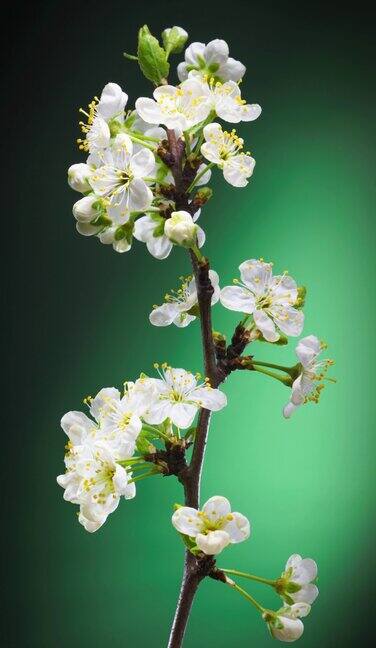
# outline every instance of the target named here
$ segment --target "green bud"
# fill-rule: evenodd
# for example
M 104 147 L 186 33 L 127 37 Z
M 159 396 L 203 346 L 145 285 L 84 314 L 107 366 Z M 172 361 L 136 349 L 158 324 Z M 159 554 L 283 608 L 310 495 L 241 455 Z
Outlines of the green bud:
M 213 190 L 209 187 L 202 187 L 196 193 L 194 198 L 194 202 L 197 204 L 203 205 L 208 202 L 211 198 L 213 194 Z
M 221 344 L 226 343 L 226 336 L 221 333 L 217 331 L 213 331 L 212 334 L 213 340 L 215 344 Z
M 177 26 L 173 26 L 175 27 L 165 29 L 162 33 L 163 44 L 167 54 L 167 56 L 171 53 L 180 53 L 183 49 L 186 42 L 188 38 L 188 33 L 182 28 Z
M 299 286 L 298 289 L 298 295 L 297 299 L 295 303 L 295 307 L 299 309 L 303 308 L 305 304 L 305 300 L 307 291 L 305 286 Z
M 151 81 L 156 85 L 159 85 L 167 79 L 169 71 L 169 64 L 167 60 L 167 55 L 165 51 L 160 45 L 157 38 L 156 38 L 151 34 L 147 25 L 140 28 L 138 38 L 138 52 L 137 50 L 139 66 L 145 77 Z

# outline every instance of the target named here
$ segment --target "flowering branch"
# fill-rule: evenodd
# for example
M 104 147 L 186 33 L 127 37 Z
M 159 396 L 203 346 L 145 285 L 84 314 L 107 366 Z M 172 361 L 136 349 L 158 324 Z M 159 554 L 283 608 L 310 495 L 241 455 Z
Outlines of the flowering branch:
M 182 51 L 189 35 L 179 26 L 163 30 L 162 45 L 145 24 L 139 31 L 137 55 L 125 54 L 126 59 L 137 63 L 145 77 L 155 85 L 153 97 L 138 97 L 134 109 L 125 110 L 129 97 L 116 83 L 108 83 L 86 110 L 80 109 L 86 120 L 79 123 L 84 136 L 78 140 L 79 149 L 88 154 L 86 162 L 72 165 L 68 171 L 68 183 L 83 196 L 72 206 L 78 234 L 96 238 L 119 253 L 130 251 L 134 240 L 144 243 L 149 253 L 161 261 L 175 248 L 184 247 L 190 254 L 192 274 L 181 278 L 181 287 L 166 294 L 163 305 L 155 305 L 148 318 L 152 325 L 185 327 L 199 318 L 205 377 L 165 364 L 154 364 L 158 378 L 141 373 L 135 381 L 126 380 L 121 391 L 114 387 L 101 388 L 95 397 L 84 398 L 90 415 L 74 411 L 65 414 L 60 423 L 68 438 L 65 459 L 66 472 L 57 478 L 67 501 L 79 506 L 78 522 L 91 533 L 100 529 L 122 500 L 135 497 L 139 481 L 160 476 L 176 477 L 184 488 L 184 505 L 176 505 L 171 521 L 186 546 L 182 584 L 169 639 L 169 648 L 180 648 L 198 586 L 206 576 L 223 583 L 246 599 L 260 614 L 274 637 L 289 642 L 299 638 L 304 630 L 301 618 L 307 616 L 317 595 L 315 562 L 293 553 L 279 578 L 268 579 L 237 569 L 219 569 L 215 557 L 228 546 L 247 540 L 251 532 L 250 521 L 241 513 L 232 511 L 227 498 L 213 495 L 200 509 L 200 485 L 211 414 L 227 405 L 227 397 L 219 388 L 233 371 L 240 370 L 270 377 L 289 387 L 290 397 L 282 412 L 288 419 L 301 405 L 318 400 L 333 361 L 318 359 L 325 346 L 314 334 L 301 338 L 296 347 L 298 362 L 288 367 L 243 354 L 249 344 L 287 345 L 289 337 L 300 337 L 304 324 L 305 287 L 297 285 L 287 271 L 273 275 L 273 264 L 250 258 L 239 265 L 240 277 L 221 289 L 219 277 L 201 251 L 206 235 L 197 222 L 202 208 L 214 194 L 208 185 L 213 170 L 218 169 L 226 182 L 235 187 L 246 187 L 254 171 L 255 161 L 234 129 L 226 132 L 218 120 L 231 123 L 252 122 L 262 114 L 259 104 L 246 104 L 238 87 L 246 70 L 243 64 L 229 56 L 228 43 L 217 38 L 207 44 L 193 43 L 185 50 L 185 60 L 177 66 L 178 85 L 169 85 L 170 57 Z M 278 611 L 268 610 L 234 580 L 232 576 L 271 586 L 284 603 Z M 224 334 L 212 330 L 212 306 L 217 303 L 242 315 L 228 345 Z

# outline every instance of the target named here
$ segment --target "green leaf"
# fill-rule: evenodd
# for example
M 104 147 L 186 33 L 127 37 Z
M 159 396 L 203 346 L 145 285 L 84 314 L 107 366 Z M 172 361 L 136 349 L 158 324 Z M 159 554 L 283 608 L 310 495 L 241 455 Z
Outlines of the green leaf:
M 137 52 L 139 65 L 145 77 L 156 85 L 159 85 L 168 78 L 169 71 L 169 64 L 167 60 L 167 55 L 165 51 L 160 45 L 158 39 L 151 34 L 147 25 L 145 25 L 139 29 L 138 44 L 138 48 Z

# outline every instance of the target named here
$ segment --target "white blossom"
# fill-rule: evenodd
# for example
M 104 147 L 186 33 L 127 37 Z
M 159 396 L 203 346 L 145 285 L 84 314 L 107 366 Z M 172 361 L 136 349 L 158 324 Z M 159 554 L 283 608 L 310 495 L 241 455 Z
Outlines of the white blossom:
M 90 187 L 89 180 L 93 172 L 93 168 L 89 165 L 84 163 L 78 163 L 70 166 L 68 170 L 68 183 L 71 188 L 76 191 L 83 193 L 85 193 L 91 190 L 91 185 Z
M 135 442 L 142 428 L 142 423 L 141 418 L 149 406 L 152 395 L 152 386 L 148 390 L 144 389 L 142 392 L 134 388 L 134 384 L 128 381 L 124 386 L 124 393 L 120 394 L 119 390 L 113 387 L 101 389 L 94 399 L 90 399 L 90 413 L 96 420 L 100 428 L 101 439 L 103 438 L 114 447 L 118 447 L 122 448 L 123 444 L 130 444 Z
M 160 379 L 148 378 L 144 383 L 153 385 L 156 390 L 156 398 L 151 400 L 149 407 L 143 416 L 146 422 L 152 424 L 160 424 L 168 418 L 179 428 L 189 428 L 197 412 L 201 407 L 213 411 L 218 411 L 227 405 L 226 395 L 218 389 L 212 388 L 207 378 L 204 383 L 198 384 L 195 376 L 191 373 L 179 368 L 172 368 L 164 363 L 159 371 Z M 160 365 L 155 365 L 158 370 Z
M 183 210 L 172 212 L 170 218 L 166 220 L 164 231 L 166 235 L 174 244 L 186 247 L 192 247 L 196 239 L 198 226 L 194 222 L 190 213 Z
M 201 510 L 197 510 L 193 508 L 184 506 L 177 509 L 172 516 L 172 524 L 179 532 L 194 538 L 197 546 L 202 552 L 208 555 L 214 555 L 219 553 L 228 545 L 242 542 L 250 536 L 250 524 L 247 518 L 240 513 L 235 512 L 231 512 L 231 507 L 229 502 L 226 498 L 219 496 L 214 496 L 207 501 Z
M 201 83 L 201 101 L 205 101 L 208 108 L 208 112 L 214 111 L 217 116 L 226 121 L 232 123 L 238 123 L 242 121 L 248 122 L 257 119 L 261 113 L 261 107 L 257 104 L 247 104 L 245 100 L 241 98 L 241 92 L 237 83 L 230 81 L 223 83 L 216 81 L 212 78 L 204 79 L 195 72 L 191 72 L 187 81 L 182 84 L 195 80 Z
M 242 152 L 243 144 L 243 139 L 237 136 L 235 130 L 230 133 L 222 130 L 221 124 L 213 123 L 206 126 L 203 131 L 205 142 L 201 147 L 201 153 L 206 159 L 215 164 L 222 170 L 225 180 L 235 187 L 245 187 L 248 183 L 248 178 L 252 175 L 256 161 L 247 153 Z
M 330 359 L 319 361 L 317 359 L 322 350 L 327 347 L 313 334 L 301 339 L 296 347 L 295 352 L 301 364 L 301 372 L 298 377 L 294 380 L 290 399 L 283 411 L 285 418 L 289 418 L 299 406 L 309 401 L 318 402 L 321 392 L 324 387 L 323 380 L 328 369 L 334 363 Z
M 171 129 L 177 129 L 181 132 L 186 130 L 206 119 L 210 111 L 210 106 L 207 97 L 203 92 L 203 85 L 197 78 L 189 78 L 178 87 L 167 85 L 161 86 L 155 89 L 153 94 L 154 99 L 143 97 L 138 98 L 135 105 L 138 114 L 144 121 L 150 124 L 162 124 Z
M 111 387 L 101 389 L 95 397 L 86 399 L 90 407 L 91 419 L 82 412 L 69 412 L 62 417 L 61 426 L 68 437 L 67 452 L 65 459 L 66 473 L 57 477 L 57 481 L 64 489 L 64 499 L 80 506 L 79 522 L 89 531 L 95 531 L 106 521 L 107 517 L 118 505 L 121 495 L 128 499 L 135 497 L 135 488 L 130 470 L 122 464 L 133 455 L 137 438 L 142 428 L 142 417 L 153 398 L 158 398 L 157 390 L 152 383 L 142 384 L 142 389 L 131 383 L 125 383 L 123 396 L 117 389 Z
M 268 624 L 272 636 L 277 639 L 284 642 L 291 642 L 295 641 L 301 637 L 304 630 L 304 625 L 300 618 L 308 615 L 310 611 L 310 605 L 303 603 L 296 603 L 291 606 L 285 606 L 276 612 L 266 611 L 263 615 L 264 619 Z
M 272 263 L 266 263 L 262 260 L 249 259 L 239 266 L 241 281 L 236 280 L 237 285 L 223 288 L 220 295 L 221 303 L 228 309 L 252 315 L 256 327 L 267 341 L 274 342 L 281 336 L 277 329 L 290 336 L 298 336 L 302 331 L 304 320 L 303 312 L 294 308 L 298 298 L 298 291 L 296 283 L 287 273 L 280 275 L 272 276 Z
M 109 207 L 108 211 L 111 219 L 116 219 L 118 225 L 127 222 L 130 212 L 146 210 L 152 202 L 153 194 L 144 179 L 154 173 L 155 161 L 153 153 L 148 148 L 143 148 L 137 152 L 133 153 L 133 142 L 127 134 L 120 134 L 115 137 L 111 149 L 106 150 L 103 155 L 102 166 L 96 169 L 90 180 L 91 185 L 96 195 L 107 199 Z
M 78 200 L 73 206 L 73 214 L 77 221 L 84 223 L 89 223 L 95 219 L 98 215 L 98 198 L 95 194 L 91 194 Z
M 227 44 L 224 40 L 218 39 L 210 41 L 207 45 L 199 42 L 192 43 L 185 51 L 185 61 L 179 64 L 177 70 L 180 81 L 187 79 L 188 75 L 191 70 L 197 70 L 203 75 L 210 75 L 222 81 L 232 80 L 236 82 L 240 81 L 245 73 L 246 69 L 243 64 L 229 56 L 229 49 Z
M 173 248 L 173 243 L 167 235 L 165 230 L 167 219 L 160 215 L 155 213 L 151 213 L 136 220 L 135 225 L 134 234 L 135 238 L 145 243 L 149 252 L 156 258 L 161 260 L 167 258 Z M 196 233 L 198 247 L 202 247 L 205 241 L 205 233 L 198 225 Z M 197 220 L 200 214 L 200 209 L 192 217 L 193 223 Z
M 171 290 L 170 294 L 165 295 L 166 302 L 160 306 L 155 306 L 149 317 L 151 323 L 156 326 L 167 326 L 173 323 L 179 327 L 185 327 L 197 318 L 193 313 L 198 314 L 198 300 L 196 283 L 194 277 L 190 276 L 182 278 L 181 287 L 177 290 Z M 211 301 L 212 306 L 218 302 L 220 289 L 219 286 L 219 278 L 217 273 L 213 270 L 209 270 L 209 277 L 214 290 Z
M 106 149 L 110 144 L 111 134 L 109 123 L 112 119 L 122 122 L 124 115 L 124 109 L 128 99 L 127 94 L 123 92 L 118 84 L 110 82 L 104 88 L 99 99 L 95 98 L 88 106 L 89 113 L 80 108 L 80 112 L 85 115 L 88 123 L 80 122 L 81 129 L 86 136 L 84 140 L 78 139 L 79 148 L 86 151 L 93 153 Z
M 277 581 L 277 592 L 285 599 L 287 603 L 305 603 L 311 605 L 317 598 L 319 591 L 313 581 L 317 578 L 317 566 L 315 561 L 309 558 L 303 558 L 298 554 L 291 555 L 286 564 L 285 569 L 281 576 Z

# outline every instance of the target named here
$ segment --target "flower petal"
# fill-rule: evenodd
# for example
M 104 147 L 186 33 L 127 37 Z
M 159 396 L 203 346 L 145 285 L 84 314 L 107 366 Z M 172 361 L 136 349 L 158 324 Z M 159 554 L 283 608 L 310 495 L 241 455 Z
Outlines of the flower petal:
M 209 387 L 199 387 L 193 390 L 188 396 L 189 400 L 193 401 L 198 404 L 196 406 L 202 407 L 211 411 L 218 411 L 224 408 L 227 404 L 227 398 L 225 394 L 218 389 L 216 389 Z
M 239 543 L 247 539 L 250 535 L 250 524 L 248 519 L 240 513 L 234 512 L 231 515 L 232 519 L 227 522 L 223 529 L 228 533 L 230 538 L 230 542 L 234 544 Z
M 204 552 L 207 555 L 214 555 L 218 554 L 229 544 L 230 540 L 229 535 L 225 531 L 219 530 L 211 531 L 206 534 L 207 535 L 201 533 L 197 534 L 196 539 L 196 543 L 200 550 Z
M 266 341 L 273 342 L 278 340 L 280 336 L 276 331 L 275 325 L 272 319 L 262 310 L 258 309 L 253 312 L 253 316 L 255 323 L 257 327 L 261 332 Z
M 166 303 L 156 308 L 150 313 L 149 318 L 150 322 L 155 326 L 163 327 L 171 324 L 179 314 L 179 309 L 176 303 Z
M 222 289 L 220 293 L 220 300 L 223 306 L 231 310 L 245 313 L 252 314 L 255 308 L 255 299 L 251 292 L 246 288 L 238 286 L 227 286 Z
M 230 503 L 227 498 L 220 496 L 213 496 L 206 502 L 202 508 L 202 510 L 211 521 L 217 521 L 219 518 L 224 517 L 231 513 L 231 507 Z
M 182 533 L 191 537 L 195 537 L 202 529 L 203 525 L 201 520 L 196 509 L 189 507 L 179 507 L 174 513 L 172 517 L 172 523 L 176 530 Z

